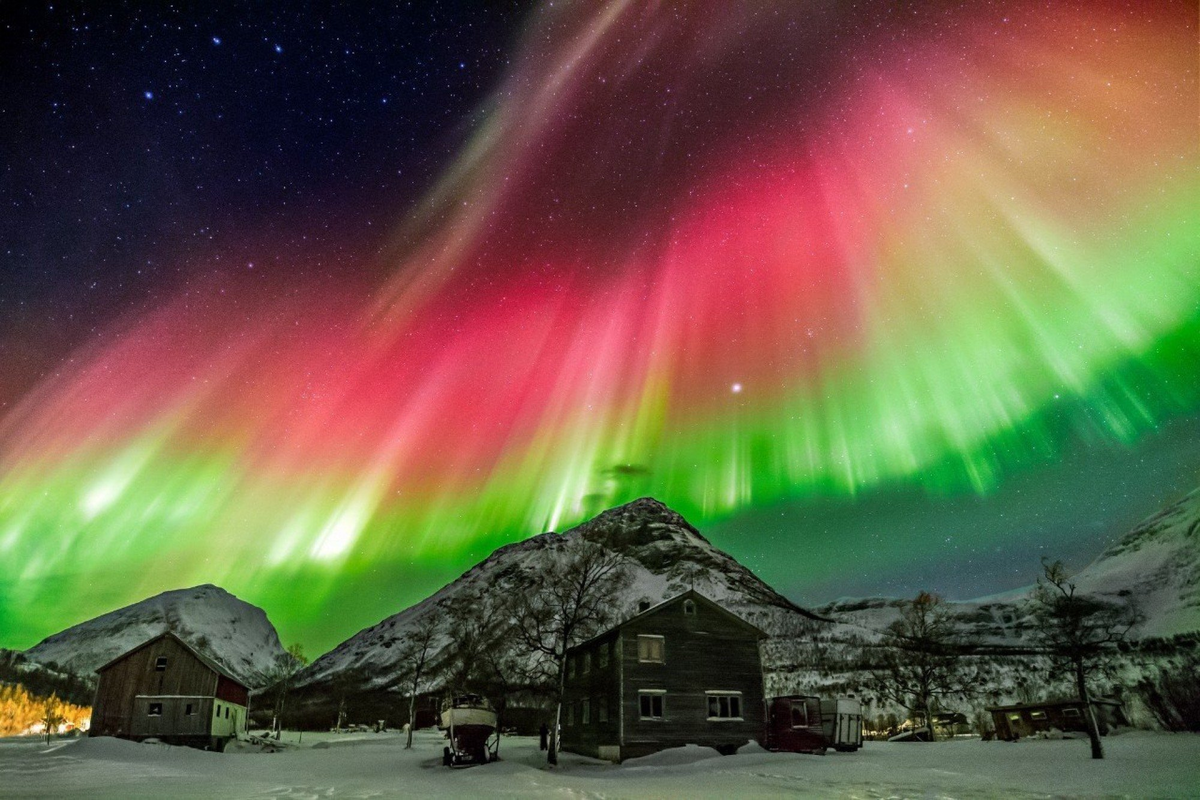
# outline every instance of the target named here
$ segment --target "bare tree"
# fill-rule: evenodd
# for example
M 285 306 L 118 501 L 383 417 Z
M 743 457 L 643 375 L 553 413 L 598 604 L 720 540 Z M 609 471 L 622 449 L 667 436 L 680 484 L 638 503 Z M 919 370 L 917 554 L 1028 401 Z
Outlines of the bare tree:
M 405 749 L 411 749 L 416 719 L 416 703 L 422 680 L 426 675 L 432 653 L 432 649 L 437 637 L 436 616 L 427 613 L 416 625 L 407 636 L 404 648 L 401 652 L 399 659 L 405 682 L 409 685 L 408 731 L 406 737 Z
M 579 539 L 568 544 L 561 559 L 547 571 L 529 576 L 529 586 L 513 593 L 510 606 L 514 637 L 533 657 L 530 676 L 553 689 L 555 715 L 547 756 L 548 763 L 556 765 L 564 689 L 566 650 L 599 632 L 615 618 L 620 592 L 628 585 L 630 578 L 622 555 L 595 542 Z
M 303 645 L 299 643 L 293 643 L 279 659 L 270 677 L 275 689 L 275 702 L 273 714 L 273 725 L 275 729 L 275 738 L 280 739 L 288 695 L 294 677 L 309 662 L 304 653 Z
M 1135 610 L 1127 603 L 1114 603 L 1077 593 L 1075 585 L 1060 560 L 1051 563 L 1043 559 L 1043 573 L 1029 600 L 1034 626 L 1034 638 L 1051 660 L 1055 672 L 1069 674 L 1073 679 L 1078 698 L 1085 709 L 1093 759 L 1102 759 L 1104 755 L 1088 687 L 1088 679 L 1103 667 L 1138 619 Z
M 901 611 L 901 616 L 887 627 L 881 643 L 883 650 L 882 662 L 875 670 L 875 689 L 884 697 L 906 708 L 916 716 L 922 717 L 927 725 L 930 742 L 936 738 L 931 714 L 941 698 L 949 695 L 969 693 L 969 686 L 962 667 L 959 635 L 954 619 L 938 595 L 921 591 L 914 600 L 906 602 Z
M 44 730 L 46 738 L 46 743 L 49 744 L 53 734 L 57 732 L 57 728 L 65 721 L 60 709 L 60 702 L 57 696 L 52 694 L 44 703 L 42 717 L 41 721 L 44 726 Z

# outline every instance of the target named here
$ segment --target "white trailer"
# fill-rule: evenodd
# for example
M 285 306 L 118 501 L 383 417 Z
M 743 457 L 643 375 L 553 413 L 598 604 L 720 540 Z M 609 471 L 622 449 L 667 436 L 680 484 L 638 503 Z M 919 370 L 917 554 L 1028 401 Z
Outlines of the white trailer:
M 830 746 L 839 751 L 849 752 L 859 749 L 862 745 L 862 733 L 863 725 L 861 702 L 854 698 L 845 697 L 834 699 L 823 699 L 820 703 L 822 723 L 825 736 Z

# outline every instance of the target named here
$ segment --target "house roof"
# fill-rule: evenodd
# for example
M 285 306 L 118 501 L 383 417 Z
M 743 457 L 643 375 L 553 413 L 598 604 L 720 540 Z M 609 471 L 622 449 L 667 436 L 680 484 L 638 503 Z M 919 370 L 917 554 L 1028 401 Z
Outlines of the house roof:
M 245 683 L 239 678 L 235 676 L 227 669 L 211 658 L 201 653 L 195 648 L 172 631 L 166 631 L 147 640 L 127 651 L 117 656 L 105 664 L 97 668 L 94 672 L 99 673 L 105 670 L 136 652 L 164 638 L 171 638 L 183 647 L 212 671 L 236 683 L 243 688 L 249 690 Z
M 990 706 L 985 709 L 989 712 L 998 711 L 1002 712 L 1061 707 L 1083 705 L 1082 701 L 1076 698 L 1066 698 L 1068 699 L 1051 700 L 1039 702 L 1021 703 L 998 706 Z M 1094 705 L 1121 706 L 1120 702 L 1112 699 L 1102 698 L 1092 698 L 1090 702 Z
M 769 635 L 756 625 L 735 614 L 693 588 L 679 594 L 666 599 L 612 626 L 598 634 L 570 648 L 567 652 L 588 646 L 603 637 L 636 621 L 654 614 L 668 606 L 686 598 L 697 600 L 743 626 L 755 631 L 760 639 L 769 638 Z

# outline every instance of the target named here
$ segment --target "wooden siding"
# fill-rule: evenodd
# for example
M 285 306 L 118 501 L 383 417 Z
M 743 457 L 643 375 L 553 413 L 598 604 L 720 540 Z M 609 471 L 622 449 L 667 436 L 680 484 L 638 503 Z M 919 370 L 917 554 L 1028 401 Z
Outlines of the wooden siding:
M 219 676 L 215 694 L 216 697 L 227 702 L 245 707 L 249 705 L 248 694 L 248 690 L 239 683 L 224 676 Z
M 135 699 L 139 696 L 214 696 L 218 675 L 175 639 L 169 636 L 155 640 L 108 665 L 100 671 L 91 724 L 91 735 L 138 736 L 134 731 Z M 159 657 L 166 657 L 166 668 L 160 672 L 154 668 Z
M 732 615 L 702 596 L 689 592 L 630 620 L 604 636 L 568 653 L 573 658 L 605 641 L 616 645 L 611 652 L 608 671 L 598 673 L 594 653 L 591 674 L 584 676 L 579 668 L 566 682 L 565 702 L 577 704 L 585 697 L 618 696 L 620 704 L 604 726 L 598 724 L 594 712 L 590 725 L 580 725 L 578 709 L 574 726 L 563 725 L 563 749 L 595 756 L 602 745 L 619 744 L 621 760 L 689 743 L 729 750 L 752 740 L 761 742 L 764 732 L 763 680 L 759 649 L 762 632 Z M 709 719 L 707 692 L 740 694 L 742 719 Z M 639 662 L 638 635 L 663 636 L 664 663 Z M 664 692 L 664 718 L 641 720 L 639 691 Z M 684 613 L 684 603 L 690 600 L 695 604 L 695 614 Z
M 576 666 L 573 679 L 568 671 L 565 687 L 562 730 L 562 745 L 564 750 L 597 757 L 601 746 L 618 746 L 620 741 L 619 724 L 620 690 L 619 677 L 619 658 L 613 649 L 617 639 L 616 631 L 571 652 L 568 657 L 575 660 Z M 582 703 L 586 698 L 590 703 L 590 720 L 586 724 L 582 720 Z M 599 655 L 601 647 L 608 648 L 607 665 L 601 667 Z M 582 668 L 584 655 L 590 655 L 590 670 L 585 673 Z M 607 708 L 607 722 L 600 722 L 600 706 Z M 574 714 L 573 725 L 569 723 L 571 710 Z
M 168 697 L 136 696 L 134 702 L 128 732 L 130 736 L 140 738 L 146 737 L 169 738 L 180 736 L 199 737 L 209 735 L 214 702 L 211 697 Z M 160 716 L 150 716 L 149 711 L 151 704 L 160 704 L 163 708 Z M 194 712 L 190 715 L 186 714 L 189 704 Z

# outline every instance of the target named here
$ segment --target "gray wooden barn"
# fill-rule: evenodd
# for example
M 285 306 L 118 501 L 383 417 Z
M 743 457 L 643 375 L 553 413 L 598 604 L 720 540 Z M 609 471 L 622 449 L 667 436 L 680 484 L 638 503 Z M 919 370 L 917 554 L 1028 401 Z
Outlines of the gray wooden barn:
M 696 744 L 730 752 L 752 740 L 761 740 L 764 729 L 764 690 L 759 645 L 766 633 L 693 590 L 646 609 L 604 633 L 567 651 L 562 731 L 562 749 L 617 762 L 685 744 Z
M 154 738 L 164 742 L 220 750 L 228 740 L 245 732 L 249 689 L 227 670 L 189 645 L 173 633 L 166 632 L 141 644 L 97 669 L 98 681 L 89 736 L 112 736 L 136 740 Z

